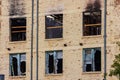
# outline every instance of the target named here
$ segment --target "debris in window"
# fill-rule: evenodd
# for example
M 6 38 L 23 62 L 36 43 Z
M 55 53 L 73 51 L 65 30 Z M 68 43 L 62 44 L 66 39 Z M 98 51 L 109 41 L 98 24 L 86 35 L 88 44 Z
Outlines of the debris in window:
M 63 24 L 63 14 L 54 14 L 52 15 L 46 15 L 45 18 L 46 34 L 46 38 L 48 39 L 53 38 L 61 38 L 62 36 L 63 28 L 62 30 Z
M 63 67 L 62 63 L 63 65 L 62 51 L 47 51 L 46 54 L 46 74 L 57 74 L 62 73 L 62 65 Z
M 12 18 L 10 19 L 11 33 L 11 41 L 22 41 L 26 40 L 26 18 Z

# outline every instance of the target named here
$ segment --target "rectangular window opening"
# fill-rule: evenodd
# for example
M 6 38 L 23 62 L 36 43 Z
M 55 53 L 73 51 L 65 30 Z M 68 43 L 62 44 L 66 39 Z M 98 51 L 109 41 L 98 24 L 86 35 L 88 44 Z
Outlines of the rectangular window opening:
M 23 52 L 22 54 L 11 54 L 10 57 L 10 75 L 13 76 L 22 76 L 26 75 L 26 56 Z
M 86 48 L 84 49 L 83 50 L 83 70 L 84 72 L 88 72 L 101 71 L 101 48 Z
M 10 22 L 11 32 L 11 41 L 25 41 L 26 39 L 26 18 L 10 18 Z
M 83 13 L 83 35 L 86 36 L 100 35 L 101 35 L 101 11 L 86 11 L 84 12 Z
M 45 18 L 46 34 L 46 39 L 57 38 L 62 38 L 63 34 L 62 36 L 63 30 L 63 14 L 52 14 L 50 15 L 46 15 Z
M 0 75 L 0 80 L 5 80 L 5 75 L 1 74 Z
M 63 56 L 62 51 L 46 51 L 46 74 L 59 74 L 63 72 L 62 70 L 63 68 Z

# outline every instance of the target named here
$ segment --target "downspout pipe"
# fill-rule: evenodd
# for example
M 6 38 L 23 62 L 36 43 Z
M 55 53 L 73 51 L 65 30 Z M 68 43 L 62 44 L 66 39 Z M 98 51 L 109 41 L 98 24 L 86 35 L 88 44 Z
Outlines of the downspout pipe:
M 38 52 L 39 44 L 39 0 L 36 0 L 36 5 L 37 3 L 36 8 L 36 80 L 38 80 L 38 65 L 39 59 L 38 61 L 38 56 L 39 50 Z
M 107 69 L 106 71 L 107 66 L 106 68 L 107 64 L 107 53 L 106 55 L 107 51 L 106 47 L 107 41 L 107 33 L 106 29 L 107 31 L 106 27 L 107 25 L 106 24 L 107 18 L 106 14 L 107 16 L 107 0 L 104 0 L 104 80 L 106 80 L 106 76 L 107 72 L 106 74 Z
M 30 63 L 31 63 L 30 66 L 30 80 L 33 80 L 33 33 L 34 21 L 34 0 L 32 0 L 32 16 L 31 14 L 32 19 L 31 30 L 31 53 L 30 60 L 31 58 Z

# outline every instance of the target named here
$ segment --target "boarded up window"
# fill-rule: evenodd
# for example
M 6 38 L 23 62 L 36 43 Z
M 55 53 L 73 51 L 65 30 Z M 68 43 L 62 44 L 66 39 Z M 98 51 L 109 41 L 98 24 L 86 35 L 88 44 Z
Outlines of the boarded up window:
M 86 72 L 100 71 L 101 71 L 101 48 L 86 48 L 84 49 L 83 50 L 83 71 Z
M 26 18 L 10 18 L 10 22 L 11 32 L 11 41 L 22 41 L 26 40 Z
M 46 39 L 55 38 L 62 38 L 63 27 L 62 29 L 63 25 L 63 14 L 55 14 L 51 15 L 46 15 L 45 18 L 46 34 Z
M 101 34 L 101 11 L 86 11 L 84 12 L 83 13 L 83 35 L 86 36 L 99 35 Z
M 20 54 L 11 54 L 10 57 L 10 75 L 13 76 L 17 76 L 26 75 L 26 55 L 22 53 Z
M 62 51 L 46 51 L 46 74 L 57 74 L 62 73 L 62 72 L 63 64 L 62 66 L 63 62 L 63 56 Z
M 10 15 L 24 15 L 25 13 L 25 3 L 24 2 L 26 1 L 22 0 L 11 0 L 9 1 L 10 5 Z

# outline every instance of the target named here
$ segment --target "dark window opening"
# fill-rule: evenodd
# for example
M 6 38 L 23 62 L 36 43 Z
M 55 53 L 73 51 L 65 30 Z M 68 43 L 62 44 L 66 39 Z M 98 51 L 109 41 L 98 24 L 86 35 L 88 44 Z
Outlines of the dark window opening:
M 63 28 L 62 29 L 63 25 L 63 14 L 54 14 L 52 15 L 46 15 L 45 18 L 46 34 L 46 39 L 55 38 L 62 38 Z
M 83 12 L 83 35 L 86 36 L 99 35 L 101 35 L 101 11 L 85 11 L 87 12 Z
M 5 76 L 0 74 L 0 80 L 6 80 L 4 78 Z
M 62 51 L 47 51 L 46 54 L 46 74 L 57 74 L 62 73 L 63 67 L 62 63 L 63 65 Z
M 84 62 L 83 67 L 84 65 L 83 71 L 86 72 L 99 71 L 101 71 L 101 49 L 99 48 L 86 48 L 88 49 L 84 49 L 83 52 L 83 58 L 84 56 L 83 61 L 84 61 L 83 64 Z
M 17 76 L 26 75 L 26 58 L 25 54 L 14 54 L 10 55 L 10 75 L 13 76 Z
M 11 18 L 10 20 L 11 34 L 11 41 L 22 41 L 26 40 L 26 18 Z

